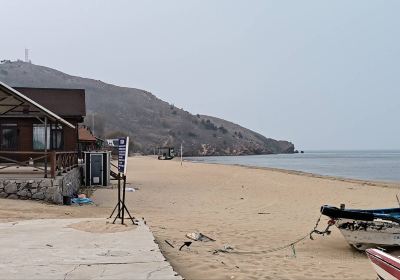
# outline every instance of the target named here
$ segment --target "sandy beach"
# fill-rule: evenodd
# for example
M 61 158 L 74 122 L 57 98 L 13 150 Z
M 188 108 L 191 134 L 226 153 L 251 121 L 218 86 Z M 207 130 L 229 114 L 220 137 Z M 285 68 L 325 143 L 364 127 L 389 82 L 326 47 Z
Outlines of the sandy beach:
M 376 279 L 375 274 L 365 255 L 354 250 L 346 243 L 337 229 L 333 228 L 331 236 L 314 236 L 315 240 L 306 239 L 295 246 L 296 256 L 288 249 L 267 253 L 268 250 L 285 245 L 305 235 L 311 231 L 320 215 L 319 209 L 322 204 L 338 205 L 342 203 L 354 208 L 393 207 L 397 205 L 395 196 L 398 191 L 395 183 L 386 188 L 385 185 L 359 181 L 349 182 L 332 178 L 322 178 L 282 171 L 200 163 L 184 162 L 182 167 L 178 161 L 159 161 L 151 157 L 131 157 L 128 164 L 128 177 L 129 187 L 136 187 L 137 191 L 127 193 L 127 206 L 136 217 L 145 219 L 153 232 L 164 254 L 177 272 L 187 279 Z M 56 206 L 34 201 L 0 200 L 0 220 L 5 221 L 40 218 L 57 218 L 102 217 L 109 215 L 116 202 L 116 189 L 98 189 L 92 197 L 96 205 L 88 206 Z M 178 249 L 187 239 L 185 235 L 196 230 L 216 240 L 215 242 L 193 242 L 189 248 Z M 235 249 L 230 253 L 213 254 L 212 252 L 225 246 L 230 246 Z M 318 229 L 325 229 L 328 219 L 322 218 Z M 174 248 L 167 244 L 165 240 L 171 243 Z

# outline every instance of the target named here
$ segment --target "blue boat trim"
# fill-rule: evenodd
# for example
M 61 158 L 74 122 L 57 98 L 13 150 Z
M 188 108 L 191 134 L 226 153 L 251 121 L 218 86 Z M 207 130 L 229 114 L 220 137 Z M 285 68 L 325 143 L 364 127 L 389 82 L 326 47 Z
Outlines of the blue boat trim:
M 350 219 L 368 221 L 372 221 L 376 219 L 380 219 L 395 222 L 400 224 L 400 208 L 394 208 L 372 209 L 367 210 L 363 209 L 340 209 L 336 207 L 328 205 L 325 205 L 321 207 L 320 213 L 324 215 L 329 217 L 333 219 L 337 219 L 341 218 L 346 219 Z

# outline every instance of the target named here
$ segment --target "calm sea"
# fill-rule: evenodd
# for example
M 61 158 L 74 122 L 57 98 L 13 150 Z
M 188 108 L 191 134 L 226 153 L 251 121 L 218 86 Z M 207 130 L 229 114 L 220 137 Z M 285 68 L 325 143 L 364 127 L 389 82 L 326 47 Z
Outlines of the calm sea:
M 226 164 L 235 164 L 260 167 L 268 167 L 300 171 L 317 174 L 356 179 L 381 181 L 400 182 L 400 151 L 318 151 L 307 152 L 306 150 L 304 154 L 257 155 L 251 156 L 225 156 L 203 157 L 195 157 L 185 158 L 193 161 L 202 162 Z

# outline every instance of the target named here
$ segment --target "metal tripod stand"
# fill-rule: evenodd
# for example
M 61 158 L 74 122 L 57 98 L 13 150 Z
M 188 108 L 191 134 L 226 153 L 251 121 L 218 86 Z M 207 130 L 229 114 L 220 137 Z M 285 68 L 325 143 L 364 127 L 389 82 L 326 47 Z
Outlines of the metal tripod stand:
M 117 213 L 113 221 L 114 225 L 117 219 L 121 219 L 121 224 L 124 224 L 125 214 L 125 210 L 128 216 L 129 217 L 126 218 L 131 220 L 133 224 L 135 224 L 134 217 L 132 217 L 129 211 L 126 206 L 125 201 L 126 178 L 125 174 L 121 175 L 119 172 L 117 177 L 118 183 L 118 201 L 111 214 L 109 218 L 113 216 L 115 211 L 117 210 Z M 121 180 L 123 180 L 123 186 L 121 190 L 121 188 Z M 122 199 L 121 196 L 121 192 L 122 191 Z

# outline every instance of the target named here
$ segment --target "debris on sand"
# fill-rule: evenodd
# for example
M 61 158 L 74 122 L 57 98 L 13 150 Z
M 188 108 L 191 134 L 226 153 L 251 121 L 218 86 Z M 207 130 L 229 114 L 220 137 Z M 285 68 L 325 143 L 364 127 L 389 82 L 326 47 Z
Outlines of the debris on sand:
M 186 237 L 193 240 L 198 241 L 207 242 L 211 241 L 215 241 L 215 240 L 199 232 L 194 232 L 186 234 Z
M 168 240 L 165 240 L 165 241 L 170 247 L 175 248 Z
M 189 248 L 192 243 L 191 241 L 188 241 L 184 242 L 184 243 L 179 249 L 180 252 L 184 246 L 185 248 L 185 246 Z
M 223 248 L 217 249 L 212 252 L 213 254 L 224 253 L 229 253 L 233 251 L 234 249 L 233 247 L 228 245 L 224 245 Z
M 77 204 L 81 205 L 86 204 L 91 204 L 94 202 L 89 198 L 81 198 L 77 197 L 79 198 L 72 198 L 71 200 L 73 204 Z

